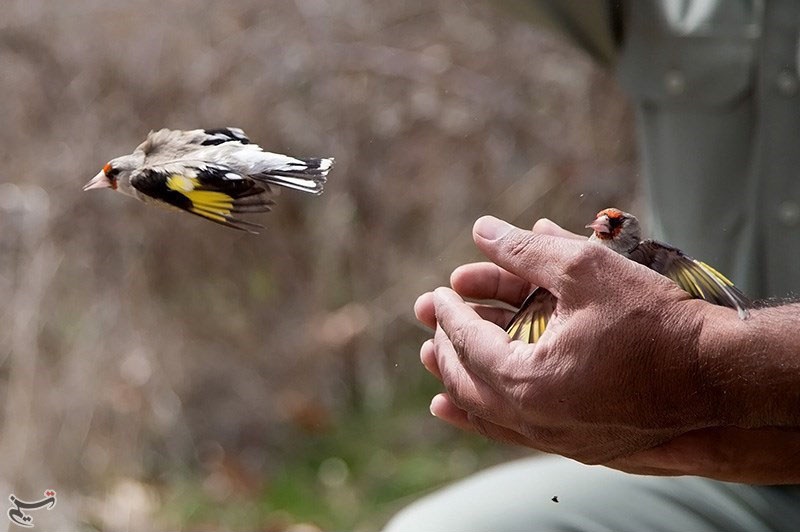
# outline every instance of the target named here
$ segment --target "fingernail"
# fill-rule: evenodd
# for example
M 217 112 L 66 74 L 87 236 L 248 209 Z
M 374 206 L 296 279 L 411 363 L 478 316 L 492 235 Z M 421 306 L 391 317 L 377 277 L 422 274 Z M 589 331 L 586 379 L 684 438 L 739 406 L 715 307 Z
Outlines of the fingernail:
M 439 297 L 445 297 L 449 295 L 451 291 L 449 288 L 445 287 L 437 287 L 433 292 L 434 298 Z
M 544 234 L 548 234 L 552 232 L 553 228 L 556 224 L 547 218 L 541 218 L 536 221 L 532 229 L 536 233 Z
M 424 352 L 433 348 L 433 340 L 432 338 L 424 341 L 421 346 L 420 351 L 421 355 Z
M 434 290 L 434 304 L 435 306 L 444 302 L 451 302 L 456 301 L 459 299 L 455 292 L 450 289 L 446 287 L 439 287 Z
M 438 417 L 435 411 L 446 401 L 443 394 L 438 394 L 433 397 L 429 407 L 430 412 L 434 417 Z
M 492 216 L 484 216 L 477 220 L 474 226 L 474 232 L 482 238 L 491 241 L 500 239 L 513 229 L 513 226 L 499 219 Z

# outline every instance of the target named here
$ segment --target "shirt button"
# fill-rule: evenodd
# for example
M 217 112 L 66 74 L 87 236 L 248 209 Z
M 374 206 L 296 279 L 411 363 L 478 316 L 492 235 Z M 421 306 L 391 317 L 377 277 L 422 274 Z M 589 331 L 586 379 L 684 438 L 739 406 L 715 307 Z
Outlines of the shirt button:
M 800 205 L 793 201 L 785 201 L 778 206 L 778 210 L 777 212 L 779 220 L 786 226 L 796 226 L 800 220 Z
M 786 96 L 794 96 L 798 91 L 798 80 L 796 75 L 788 69 L 783 69 L 776 75 L 775 83 L 779 91 Z
M 681 71 L 673 69 L 668 71 L 667 71 L 664 77 L 664 84 L 667 92 L 672 95 L 676 96 L 684 93 L 686 88 L 686 79 Z

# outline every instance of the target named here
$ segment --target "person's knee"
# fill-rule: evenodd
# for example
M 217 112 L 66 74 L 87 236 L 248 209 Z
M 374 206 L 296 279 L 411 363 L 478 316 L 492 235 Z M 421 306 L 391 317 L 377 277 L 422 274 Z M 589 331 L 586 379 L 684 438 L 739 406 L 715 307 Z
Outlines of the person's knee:
M 564 474 L 565 468 L 586 467 L 565 459 L 556 457 L 534 457 L 491 468 L 420 499 L 397 513 L 384 528 L 384 532 L 490 531 L 497 532 L 550 528 L 557 525 L 566 514 L 559 506 L 557 493 L 553 491 L 558 484 L 556 477 Z
M 741 531 L 757 529 L 793 530 L 800 515 L 800 489 L 792 497 L 786 492 L 769 488 L 723 483 L 695 477 L 666 478 L 630 475 L 599 466 L 587 466 L 556 456 L 543 456 L 518 461 L 491 468 L 419 500 L 397 514 L 385 527 L 388 532 L 450 531 L 469 532 L 506 532 L 530 530 L 633 531 L 659 529 L 704 531 L 732 530 Z M 759 527 L 757 523 L 770 523 L 770 527 Z

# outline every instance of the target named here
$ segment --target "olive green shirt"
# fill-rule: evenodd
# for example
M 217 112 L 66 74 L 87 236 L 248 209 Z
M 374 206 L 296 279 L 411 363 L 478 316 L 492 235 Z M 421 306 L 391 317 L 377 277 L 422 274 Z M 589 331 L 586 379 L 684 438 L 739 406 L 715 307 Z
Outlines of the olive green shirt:
M 641 0 L 622 2 L 611 0 L 506 0 L 523 16 L 544 27 L 557 31 L 607 65 L 615 67 L 619 80 L 635 102 L 639 131 L 641 161 L 655 235 L 716 266 L 752 297 L 787 296 L 800 291 L 800 131 L 800 95 L 798 79 L 800 0 Z

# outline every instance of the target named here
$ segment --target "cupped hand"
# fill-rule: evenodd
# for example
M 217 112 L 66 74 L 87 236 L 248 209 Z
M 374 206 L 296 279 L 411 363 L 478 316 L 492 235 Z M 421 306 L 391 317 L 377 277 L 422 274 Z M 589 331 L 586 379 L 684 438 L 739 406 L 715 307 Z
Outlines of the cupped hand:
M 478 221 L 473 232 L 476 244 L 492 262 L 459 267 L 450 279 L 455 292 L 445 287 L 419 297 L 414 309 L 421 322 L 436 329 L 434 338 L 423 345 L 420 355 L 424 365 L 444 383 L 447 393 L 435 397 L 430 408 L 435 415 L 459 427 L 502 440 L 568 456 L 586 463 L 602 463 L 647 472 L 680 473 L 672 462 L 667 468 L 657 460 L 638 462 L 635 456 L 682 435 L 715 426 L 718 406 L 706 384 L 703 361 L 697 347 L 706 303 L 691 299 L 672 282 L 650 270 L 559 228 L 550 222 L 539 221 L 532 232 L 520 230 L 490 217 Z M 512 313 L 496 306 L 465 303 L 463 298 L 498 301 L 517 307 L 533 286 L 544 286 L 558 298 L 556 312 L 539 342 L 535 345 L 510 340 L 503 329 Z

